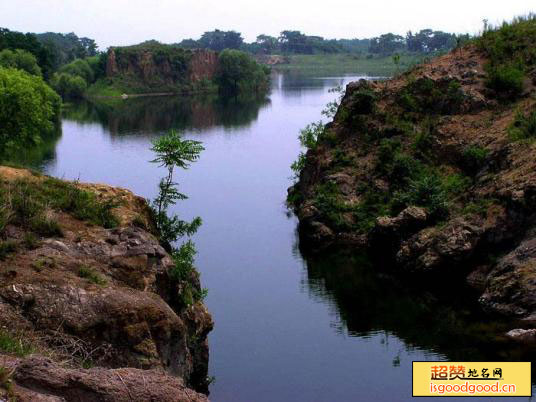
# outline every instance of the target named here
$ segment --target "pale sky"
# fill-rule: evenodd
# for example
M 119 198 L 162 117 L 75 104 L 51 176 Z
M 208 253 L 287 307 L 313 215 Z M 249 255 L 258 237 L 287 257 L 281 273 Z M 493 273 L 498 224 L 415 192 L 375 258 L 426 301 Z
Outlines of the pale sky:
M 388 32 L 403 34 L 409 30 L 415 31 L 425 28 L 429 28 L 458 33 L 475 33 L 481 30 L 483 18 L 495 23 L 536 10 L 536 0 L 451 0 L 447 1 L 387 0 L 372 0 L 368 1 L 352 0 L 305 1 L 281 0 L 256 1 L 250 0 L 198 0 L 194 1 L 166 0 L 0 0 L 0 27 L 26 32 L 74 32 L 79 36 L 85 36 L 95 39 L 102 50 L 111 45 L 129 45 L 152 39 L 167 43 L 174 43 L 186 38 L 198 38 L 203 32 L 216 29 L 240 31 L 247 42 L 255 40 L 256 36 L 263 33 L 276 36 L 284 29 L 300 30 L 308 35 L 319 35 L 328 38 L 357 38 L 371 37 Z

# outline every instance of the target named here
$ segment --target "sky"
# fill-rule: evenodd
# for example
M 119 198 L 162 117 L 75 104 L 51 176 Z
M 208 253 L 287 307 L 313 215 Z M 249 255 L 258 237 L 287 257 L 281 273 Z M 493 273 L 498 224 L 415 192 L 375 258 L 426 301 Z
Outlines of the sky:
M 199 38 L 203 32 L 216 29 L 240 31 L 247 42 L 254 41 L 257 35 L 266 34 L 277 36 L 284 29 L 299 30 L 310 35 L 318 35 L 327 38 L 358 38 L 373 37 L 388 32 L 404 34 L 409 30 L 416 31 L 426 28 L 458 33 L 476 33 L 481 30 L 483 18 L 495 23 L 536 10 L 536 0 L 451 0 L 447 1 L 389 0 L 331 0 L 327 1 L 279 0 L 262 1 L 244 0 L 198 0 L 192 1 L 168 0 L 0 0 L 0 27 L 23 32 L 74 32 L 78 35 L 95 39 L 102 51 L 112 45 L 130 45 L 150 39 L 155 39 L 164 43 L 175 43 L 186 38 Z

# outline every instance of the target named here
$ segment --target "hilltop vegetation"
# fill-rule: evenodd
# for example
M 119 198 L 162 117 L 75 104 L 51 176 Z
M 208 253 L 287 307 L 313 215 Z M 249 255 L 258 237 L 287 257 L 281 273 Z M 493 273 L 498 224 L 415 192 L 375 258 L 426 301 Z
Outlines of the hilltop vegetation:
M 348 243 L 366 248 L 381 261 L 405 273 L 465 275 L 482 294 L 481 303 L 494 312 L 527 316 L 536 311 L 536 306 L 529 295 L 533 292 L 535 252 L 532 247 L 535 233 L 536 155 L 536 18 L 532 15 L 495 28 L 487 27 L 484 33 L 464 47 L 426 63 L 385 82 L 361 82 L 349 84 L 330 125 L 316 124 L 305 129 L 300 136 L 306 151 L 293 166 L 297 176 L 297 184 L 289 190 L 289 203 L 297 210 L 303 242 L 321 246 Z M 515 298 L 507 288 L 519 295 Z
M 235 31 L 225 31 L 217 30 L 204 33 L 199 40 L 187 39 L 180 42 L 179 46 L 187 48 L 204 48 L 219 51 L 226 49 L 238 49 L 255 54 L 332 54 L 336 53 L 373 54 L 390 55 L 396 52 L 430 53 L 449 50 L 455 47 L 459 41 L 469 38 L 465 35 L 459 37 L 454 34 L 447 33 L 430 29 L 424 29 L 416 33 L 408 32 L 405 37 L 391 33 L 384 34 L 378 37 L 361 39 L 326 39 L 322 37 L 308 35 L 296 30 L 283 30 L 278 37 L 262 34 L 257 36 L 256 41 L 251 43 L 244 42 L 241 34 Z

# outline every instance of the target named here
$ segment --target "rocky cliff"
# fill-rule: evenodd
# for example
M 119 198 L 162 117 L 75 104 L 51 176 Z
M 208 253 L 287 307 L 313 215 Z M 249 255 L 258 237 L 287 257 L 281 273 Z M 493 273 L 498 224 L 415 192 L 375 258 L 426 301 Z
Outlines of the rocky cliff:
M 385 82 L 360 81 L 349 84 L 334 118 L 320 133 L 309 132 L 308 150 L 296 166 L 301 166 L 298 183 L 289 190 L 289 199 L 299 218 L 302 241 L 316 249 L 332 245 L 368 249 L 375 258 L 398 274 L 429 278 L 446 276 L 464 278 L 481 293 L 481 305 L 490 312 L 532 320 L 536 319 L 536 62 L 534 56 L 536 21 L 529 18 L 487 33 L 472 43 Z
M 188 388 L 206 391 L 208 356 L 207 334 L 212 328 L 212 319 L 202 302 L 185 297 L 186 289 L 200 291 L 199 276 L 194 272 L 187 281 L 174 280 L 170 273 L 174 263 L 155 235 L 146 201 L 126 190 L 106 186 L 63 182 L 23 170 L 0 167 L 0 363 L 0 393 L 17 397 L 24 401 L 94 400 L 111 401 L 146 400 L 171 401 L 205 401 L 206 397 Z
M 120 80 L 122 84 L 135 90 L 169 91 L 173 92 L 186 90 L 192 86 L 213 79 L 218 66 L 218 55 L 215 51 L 201 49 L 191 50 L 175 46 L 149 42 L 149 43 L 128 47 L 113 47 L 108 50 L 108 56 L 106 66 L 106 75 L 108 79 Z

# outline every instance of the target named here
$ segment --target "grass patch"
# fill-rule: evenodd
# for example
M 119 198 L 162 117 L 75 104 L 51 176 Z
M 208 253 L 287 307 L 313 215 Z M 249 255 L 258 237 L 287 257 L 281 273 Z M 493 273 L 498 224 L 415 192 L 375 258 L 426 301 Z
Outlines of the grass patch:
M 79 277 L 86 279 L 92 283 L 93 283 L 97 285 L 102 286 L 106 285 L 107 282 L 105 278 L 100 274 L 93 269 L 89 267 L 85 266 L 81 266 L 79 269 L 78 274 Z
M 4 241 L 0 241 L 0 260 L 5 260 L 8 256 L 9 254 L 14 253 L 17 249 L 17 243 L 14 241 L 10 240 L 6 240 Z
M 0 330 L 0 351 L 17 356 L 18 357 L 23 357 L 28 355 L 34 353 L 35 350 L 32 344 L 27 341 L 24 337 L 15 336 L 3 330 Z
M 0 232 L 9 223 L 22 226 L 35 233 L 46 237 L 63 236 L 62 231 L 58 223 L 49 217 L 51 210 L 67 212 L 76 218 L 107 228 L 115 227 L 118 223 L 117 218 L 113 215 L 112 210 L 116 205 L 113 201 L 101 201 L 93 193 L 80 189 L 74 184 L 51 178 L 44 178 L 40 180 L 21 179 L 11 182 L 0 182 Z
M 272 69 L 277 71 L 294 72 L 298 72 L 302 75 L 312 74 L 310 76 L 321 74 L 329 75 L 332 74 L 366 74 L 371 76 L 390 77 L 401 71 L 407 70 L 423 61 L 423 55 L 401 54 L 398 66 L 394 63 L 392 56 L 378 57 L 366 57 L 365 55 L 347 54 L 318 54 L 314 55 L 287 55 L 289 63 L 273 66 Z

